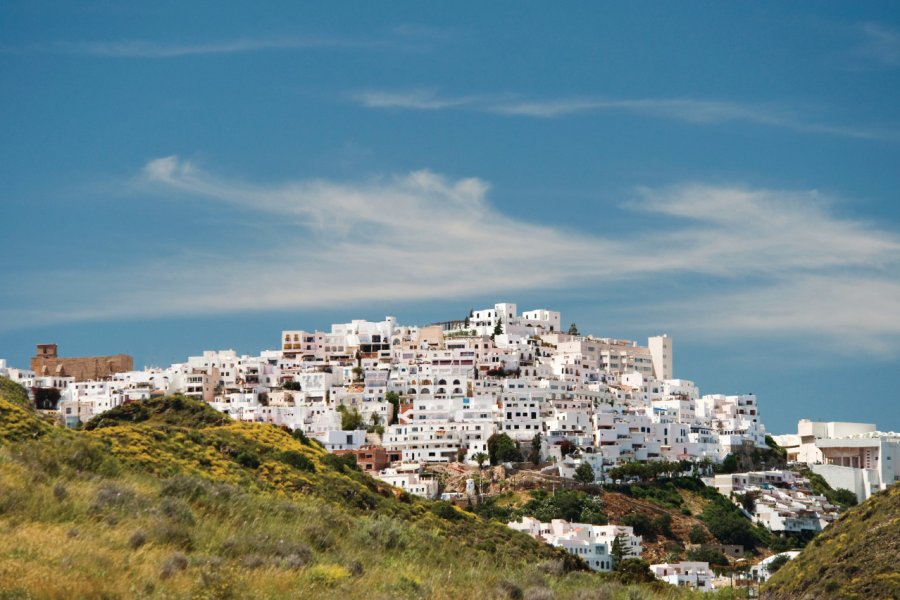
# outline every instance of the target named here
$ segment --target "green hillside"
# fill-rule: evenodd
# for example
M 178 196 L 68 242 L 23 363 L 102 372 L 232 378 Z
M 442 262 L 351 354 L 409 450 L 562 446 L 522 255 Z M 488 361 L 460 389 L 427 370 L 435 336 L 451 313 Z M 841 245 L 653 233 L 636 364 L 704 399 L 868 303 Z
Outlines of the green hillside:
M 4 387 L 0 401 L 0 599 L 49 598 L 533 598 L 685 598 L 692 594 L 659 584 L 627 587 L 605 576 L 584 571 L 580 559 L 446 503 L 420 500 L 357 471 L 351 460 L 330 455 L 315 442 L 270 425 L 231 422 L 202 404 L 179 396 L 114 409 L 77 432 L 51 426 L 20 401 L 11 402 Z
M 900 556 L 900 486 L 894 485 L 860 505 L 851 509 L 812 541 L 797 558 L 781 568 L 763 588 L 765 597 L 773 599 L 828 598 L 861 599 L 900 599 L 900 571 L 897 561 Z

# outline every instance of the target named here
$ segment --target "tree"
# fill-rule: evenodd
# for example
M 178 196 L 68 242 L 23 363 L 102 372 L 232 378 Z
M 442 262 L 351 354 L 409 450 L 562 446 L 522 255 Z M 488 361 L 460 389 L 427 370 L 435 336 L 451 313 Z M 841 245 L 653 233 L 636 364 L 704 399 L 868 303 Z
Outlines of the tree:
M 300 383 L 295 381 L 285 381 L 282 385 L 283 390 L 298 391 L 302 391 L 302 387 Z
M 478 465 L 479 469 L 482 469 L 485 462 L 489 460 L 489 455 L 482 452 L 480 452 L 473 455 L 471 459 L 475 460 Z
M 638 558 L 626 558 L 616 565 L 616 578 L 621 582 L 625 584 L 632 584 L 647 583 L 657 581 L 649 567 L 649 563 L 645 560 Z
M 582 462 L 576 469 L 574 475 L 575 482 L 576 481 L 583 484 L 590 484 L 594 482 L 595 476 L 593 468 L 586 462 Z
M 377 413 L 373 412 L 370 418 L 370 424 L 366 431 L 369 433 L 376 433 L 382 436 L 384 432 L 384 428 L 381 422 L 381 418 Z
M 738 462 L 737 457 L 732 454 L 728 454 L 723 461 L 720 467 L 718 472 L 726 474 L 730 474 L 735 473 L 738 469 Z
M 572 453 L 577 449 L 574 443 L 567 439 L 563 439 L 559 445 L 562 458 Z
M 541 456 L 541 432 L 536 433 L 532 440 L 531 445 L 531 449 L 529 453 L 529 460 L 536 466 L 540 464 Z
M 395 424 L 398 422 L 400 406 L 400 397 L 398 393 L 394 391 L 390 391 L 385 394 L 385 400 L 390 403 L 393 407 L 392 415 L 389 424 Z
M 496 336 L 504 334 L 503 333 L 503 329 L 502 322 L 498 319 L 490 339 L 494 340 Z
M 748 513 L 752 514 L 755 512 L 757 496 L 758 498 L 759 493 L 755 491 L 748 491 L 741 495 L 740 501 L 742 506 Z
M 770 574 L 774 574 L 783 566 L 790 561 L 790 556 L 786 554 L 781 554 L 774 557 L 769 563 L 767 569 Z
M 709 530 L 718 541 L 725 544 L 741 545 L 747 548 L 753 548 L 757 541 L 751 522 L 745 517 L 735 505 L 722 497 L 707 504 L 700 516 L 701 520 L 705 522 Z
M 694 525 L 689 533 L 689 541 L 693 544 L 702 544 L 706 542 L 707 538 L 706 532 L 703 527 L 699 525 Z
M 522 457 L 515 442 L 506 434 L 493 434 L 487 441 L 490 464 L 495 465 L 504 462 L 521 462 Z
M 351 410 L 342 405 L 338 405 L 338 410 L 341 415 L 341 428 L 345 431 L 352 431 L 361 429 L 365 429 L 363 422 L 363 419 L 359 412 L 355 407 Z
M 651 540 L 655 539 L 658 533 L 657 526 L 648 515 L 641 513 L 632 513 L 625 516 L 622 520 L 622 524 L 632 527 L 635 534 L 643 536 Z
M 686 554 L 686 560 L 691 561 L 695 561 L 706 562 L 712 565 L 727 566 L 729 562 L 726 556 L 721 551 L 710 548 L 690 549 Z
M 614 566 L 617 566 L 624 558 L 630 554 L 630 548 L 627 548 L 623 543 L 620 535 L 616 535 L 613 542 L 610 553 L 614 559 Z
M 573 321 L 573 323 L 571 323 L 569 327 L 568 332 L 569 335 L 578 336 L 580 335 L 576 325 Z

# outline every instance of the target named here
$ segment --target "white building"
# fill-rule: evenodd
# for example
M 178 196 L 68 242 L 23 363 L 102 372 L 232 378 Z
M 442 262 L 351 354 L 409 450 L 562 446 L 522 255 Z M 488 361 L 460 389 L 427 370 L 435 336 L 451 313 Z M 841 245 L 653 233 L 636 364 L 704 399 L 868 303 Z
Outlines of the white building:
M 682 561 L 678 563 L 664 563 L 651 565 L 650 569 L 657 578 L 676 587 L 689 587 L 704 592 L 713 591 L 713 575 L 707 562 Z
M 878 432 L 875 424 L 839 422 L 815 422 L 805 419 L 798 422 L 798 434 L 776 436 L 775 440 L 786 449 L 788 460 L 808 464 L 813 471 L 822 476 L 833 489 L 846 489 L 855 493 L 860 503 L 873 494 L 900 480 L 900 434 L 892 432 Z
M 373 476 L 391 485 L 402 489 L 411 494 L 429 499 L 433 499 L 437 498 L 439 490 L 439 485 L 437 479 L 429 479 L 423 478 L 419 472 L 402 471 L 395 468 L 387 468 Z
M 634 558 L 642 556 L 641 537 L 634 535 L 632 527 L 613 525 L 603 526 L 579 523 L 572 523 L 558 518 L 547 524 L 530 517 L 523 517 L 522 522 L 511 522 L 507 525 L 514 530 L 526 533 L 534 538 L 564 549 L 571 554 L 578 556 L 594 571 L 609 572 L 615 568 L 615 559 L 612 553 L 614 541 L 618 538 L 625 557 Z

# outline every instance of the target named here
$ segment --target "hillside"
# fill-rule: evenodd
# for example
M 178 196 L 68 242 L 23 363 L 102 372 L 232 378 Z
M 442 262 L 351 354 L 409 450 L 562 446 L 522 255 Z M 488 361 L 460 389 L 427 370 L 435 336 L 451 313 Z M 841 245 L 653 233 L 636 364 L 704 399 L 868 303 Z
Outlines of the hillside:
M 754 561 L 772 553 L 770 548 L 782 545 L 791 549 L 798 542 L 793 538 L 780 539 L 763 528 L 752 524 L 731 501 L 693 477 L 680 477 L 671 480 L 647 482 L 638 485 L 608 486 L 604 489 L 592 488 L 589 493 L 578 490 L 561 490 L 551 493 L 544 489 L 511 491 L 498 494 L 471 509 L 483 517 L 501 522 L 518 521 L 525 515 L 546 521 L 558 518 L 574 521 L 601 524 L 610 523 L 631 525 L 636 533 L 643 536 L 643 557 L 652 563 L 683 559 L 707 560 L 721 568 L 734 565 L 736 557 L 729 560 L 722 553 L 710 549 L 688 551 L 691 543 L 741 545 L 750 553 L 746 556 Z
M 349 461 L 326 453 L 318 444 L 270 425 L 229 422 L 200 403 L 178 397 L 155 400 L 139 408 L 128 406 L 113 410 L 76 432 L 49 426 L 28 408 L 8 400 L 4 391 L 0 395 L 0 583 L 0 598 L 247 598 L 340 597 L 351 598 L 574 598 L 627 596 L 630 592 L 652 598 L 662 585 L 633 589 L 584 570 L 580 559 L 445 503 L 420 500 L 358 472 Z M 663 592 L 666 598 L 680 597 L 675 590 Z
M 900 571 L 896 562 L 900 554 L 900 486 L 896 485 L 874 496 L 861 505 L 850 509 L 809 544 L 798 557 L 781 568 L 763 588 L 764 597 L 774 600 L 826 598 L 865 599 L 871 598 L 888 599 L 900 599 Z

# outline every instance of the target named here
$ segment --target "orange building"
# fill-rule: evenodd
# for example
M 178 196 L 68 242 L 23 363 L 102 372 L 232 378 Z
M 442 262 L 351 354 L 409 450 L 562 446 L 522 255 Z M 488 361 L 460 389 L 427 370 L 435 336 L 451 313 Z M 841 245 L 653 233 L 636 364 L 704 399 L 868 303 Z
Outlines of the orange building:
M 36 349 L 36 354 L 31 360 L 31 369 L 38 376 L 74 377 L 76 381 L 95 380 L 105 379 L 116 373 L 125 372 L 133 370 L 133 359 L 130 355 L 120 354 L 109 356 L 77 357 L 58 357 L 57 344 L 37 344 Z

